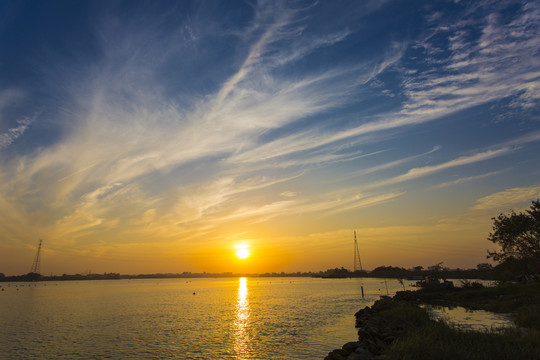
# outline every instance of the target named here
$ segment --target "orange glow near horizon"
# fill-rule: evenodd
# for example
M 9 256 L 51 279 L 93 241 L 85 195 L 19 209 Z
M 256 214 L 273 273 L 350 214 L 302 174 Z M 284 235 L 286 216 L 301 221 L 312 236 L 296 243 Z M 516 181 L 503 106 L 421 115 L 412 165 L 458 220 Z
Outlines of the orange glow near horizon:
M 250 274 L 308 272 L 314 272 L 341 267 L 352 269 L 353 231 L 357 231 L 362 264 L 365 269 L 371 270 L 379 266 L 398 266 L 407 268 L 420 265 L 426 267 L 442 261 L 448 267 L 468 268 L 485 261 L 486 247 L 483 243 L 482 232 L 491 225 L 487 215 L 472 223 L 465 222 L 461 225 L 432 224 L 428 222 L 411 226 L 395 226 L 361 227 L 316 233 L 312 228 L 312 234 L 304 235 L 291 228 L 260 229 L 248 224 L 238 223 L 232 228 L 206 235 L 203 242 L 201 237 L 194 237 L 197 241 L 171 243 L 165 240 L 146 243 L 138 234 L 131 243 L 106 246 L 99 242 L 90 243 L 87 248 L 69 252 L 62 251 L 58 244 L 49 239 L 59 240 L 51 234 L 44 237 L 42 270 L 47 274 L 78 273 L 90 268 L 94 272 L 114 272 L 126 274 L 179 273 L 185 272 L 200 273 L 223 273 Z M 26 264 L 31 262 L 36 250 L 36 243 L 33 248 L 16 251 L 8 245 L 0 243 L 0 263 L 3 267 L 0 272 L 10 275 L 18 275 L 28 271 Z M 466 250 L 474 243 L 478 243 L 476 252 Z M 278 231 L 286 231 L 294 234 L 283 234 Z M 29 259 L 16 262 L 11 259 Z M 115 239 L 104 239 L 110 243 Z M 433 244 L 433 239 L 437 239 L 437 245 Z M 8 259 L 4 254 L 12 254 Z

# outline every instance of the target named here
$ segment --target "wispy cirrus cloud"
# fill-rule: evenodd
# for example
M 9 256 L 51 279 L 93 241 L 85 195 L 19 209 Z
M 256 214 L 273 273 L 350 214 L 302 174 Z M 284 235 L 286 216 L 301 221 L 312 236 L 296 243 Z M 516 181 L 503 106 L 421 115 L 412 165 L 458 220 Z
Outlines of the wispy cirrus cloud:
M 467 165 L 505 155 L 512 151 L 510 148 L 500 148 L 502 149 L 490 150 L 458 158 L 436 165 L 427 166 L 410 169 L 407 173 L 388 179 L 384 180 L 368 185 L 368 188 L 373 188 L 385 186 L 407 181 L 430 175 L 437 172 L 460 166 Z
M 308 214 L 313 213 L 323 217 L 377 205 L 391 200 L 403 195 L 405 192 L 397 192 L 378 194 L 362 194 L 356 189 L 345 189 L 338 192 L 331 192 L 309 199 L 305 199 L 296 198 L 292 200 L 282 200 L 257 206 L 240 207 L 231 214 L 220 217 L 215 220 L 221 222 L 242 219 L 255 223 L 266 221 L 279 216 L 287 216 L 291 214 Z
M 436 185 L 432 188 L 437 189 L 438 189 L 447 187 L 466 183 L 472 181 L 483 179 L 500 174 L 503 171 L 493 171 L 495 172 L 491 172 L 479 175 L 474 176 L 464 177 L 454 180 Z
M 477 200 L 472 210 L 496 210 L 500 211 L 509 210 L 509 207 L 540 198 L 540 186 L 531 186 L 529 187 L 518 187 L 509 189 L 486 196 Z
M 158 93 L 150 94 L 144 90 L 151 88 L 148 84 L 138 89 L 141 77 L 152 83 L 152 67 L 148 60 L 156 49 L 143 56 L 136 56 L 147 43 L 155 47 L 164 42 L 151 43 L 148 33 L 140 31 L 141 36 L 135 36 L 131 28 L 128 40 L 124 41 L 121 29 L 115 28 L 116 34 L 111 38 L 103 37 L 107 66 L 91 73 L 92 79 L 77 89 L 66 83 L 66 88 L 75 89 L 72 95 L 75 104 L 79 104 L 78 112 L 73 119 L 75 124 L 62 142 L 36 153 L 20 158 L 18 162 L 24 164 L 17 180 L 19 190 L 32 188 L 34 192 L 44 194 L 49 191 L 50 196 L 43 196 L 43 204 L 56 197 L 51 203 L 59 207 L 72 194 L 94 192 L 98 183 L 105 187 L 118 182 L 128 183 L 157 171 L 167 172 L 196 160 L 215 157 L 230 159 L 230 154 L 244 154 L 261 147 L 256 141 L 258 135 L 267 129 L 280 127 L 312 114 L 337 106 L 346 93 L 337 89 L 346 87 L 342 81 L 335 83 L 336 77 L 345 77 L 348 71 L 336 71 L 306 76 L 295 82 L 268 76 L 268 68 L 274 64 L 283 65 L 283 61 L 265 55 L 273 44 L 295 34 L 296 10 L 269 11 L 270 4 L 263 3 L 259 10 L 272 18 L 268 26 L 257 25 L 263 30 L 257 41 L 252 45 L 244 63 L 221 87 L 215 96 L 200 98 L 195 107 L 187 111 L 166 100 L 160 98 Z M 348 31 L 315 41 L 305 46 L 302 53 L 306 54 L 321 46 L 328 46 L 347 37 Z M 339 157 L 330 158 L 326 155 L 318 161 L 340 161 Z M 251 152 L 253 160 L 262 159 L 255 153 Z M 42 177 L 46 172 L 49 179 Z M 266 78 L 271 81 L 259 81 Z M 33 183 L 38 179 L 40 184 Z
M 388 169 L 399 166 L 412 161 L 419 158 L 437 151 L 440 149 L 440 146 L 435 146 L 433 149 L 427 152 L 407 157 L 401 159 L 395 160 L 370 167 L 357 171 L 355 175 L 364 175 Z
M 404 86 L 409 100 L 402 113 L 406 115 L 423 115 L 440 116 L 455 111 L 511 96 L 527 99 L 526 103 L 539 100 L 537 89 L 540 85 L 540 79 L 535 58 L 540 47 L 538 19 L 540 19 L 540 6 L 532 2 L 525 3 L 514 19 L 506 24 L 499 12 L 506 6 L 505 2 L 494 2 L 483 1 L 474 5 L 456 22 L 439 19 L 433 21 L 433 30 L 425 40 L 415 45 L 425 53 L 425 68 L 420 76 L 417 72 L 414 78 L 405 75 Z M 480 21 L 476 16 L 481 11 L 487 16 Z
M 21 90 L 7 89 L 0 92 L 0 126 L 7 129 L 0 133 L 0 149 L 9 146 L 23 134 L 31 124 L 35 117 L 24 116 L 13 119 L 8 118 L 5 113 L 6 109 L 21 101 L 24 97 L 24 93 Z
M 17 120 L 17 126 L 9 129 L 4 133 L 0 134 L 0 148 L 6 147 L 13 143 L 16 139 L 20 137 L 30 125 L 33 119 L 27 118 Z

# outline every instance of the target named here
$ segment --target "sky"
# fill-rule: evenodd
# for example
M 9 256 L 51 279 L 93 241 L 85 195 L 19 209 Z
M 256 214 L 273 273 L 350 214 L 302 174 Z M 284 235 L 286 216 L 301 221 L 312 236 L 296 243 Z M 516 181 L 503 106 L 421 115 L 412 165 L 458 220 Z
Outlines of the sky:
M 540 195 L 540 5 L 539 1 L 345 1 L 88 1 L 0 1 L 0 272 L 10 276 L 29 272 L 41 238 L 41 274 L 85 273 L 278 272 L 317 271 L 337 267 L 353 268 L 354 230 L 365 270 L 384 265 L 408 267 L 438 264 L 454 268 L 473 268 L 486 261 L 487 250 L 496 248 L 487 239 L 495 215 L 527 209 Z M 244 259 L 234 256 L 241 249 Z

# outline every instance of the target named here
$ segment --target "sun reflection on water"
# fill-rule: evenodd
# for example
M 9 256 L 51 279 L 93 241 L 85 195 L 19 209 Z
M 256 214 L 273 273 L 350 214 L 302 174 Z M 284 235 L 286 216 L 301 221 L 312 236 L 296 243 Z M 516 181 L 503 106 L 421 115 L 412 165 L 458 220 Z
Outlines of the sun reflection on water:
M 236 315 L 234 325 L 234 350 L 238 359 L 242 359 L 247 358 L 248 352 L 249 336 L 248 332 L 249 318 L 249 305 L 248 296 L 247 279 L 243 277 L 239 279 L 238 296 L 237 295 Z

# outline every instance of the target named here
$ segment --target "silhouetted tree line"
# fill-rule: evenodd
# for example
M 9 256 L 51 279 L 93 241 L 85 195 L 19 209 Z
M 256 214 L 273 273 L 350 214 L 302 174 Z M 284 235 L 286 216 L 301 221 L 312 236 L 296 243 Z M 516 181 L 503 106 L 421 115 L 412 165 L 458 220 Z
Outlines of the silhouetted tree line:
M 386 278 L 409 279 L 413 280 L 416 279 L 420 280 L 428 276 L 435 276 L 439 278 L 460 279 L 496 279 L 495 274 L 491 265 L 487 263 L 480 264 L 474 269 L 452 269 L 443 266 L 442 262 L 424 269 L 424 266 L 418 266 L 408 269 L 402 267 L 390 266 L 380 266 L 370 271 L 352 271 L 342 268 L 329 269 L 316 275 L 326 277 L 363 277 Z
M 60 276 L 45 276 L 33 273 L 23 275 L 11 276 L 0 276 L 0 282 L 15 281 L 53 281 L 76 280 L 99 280 L 132 279 L 175 278 L 231 278 L 243 276 L 252 277 L 312 277 L 335 278 L 363 277 L 407 279 L 416 280 L 422 279 L 426 276 L 431 275 L 441 278 L 458 279 L 498 279 L 493 267 L 489 264 L 479 264 L 476 269 L 452 269 L 444 267 L 442 262 L 424 269 L 421 265 L 409 269 L 393 266 L 380 266 L 370 271 L 351 271 L 343 267 L 339 268 L 334 268 L 318 272 L 294 272 L 290 273 L 278 272 L 259 274 L 240 274 L 228 272 L 224 273 L 182 273 L 123 275 L 116 273 L 94 274 L 64 274 Z
M 495 268 L 499 276 L 504 280 L 513 279 L 519 277 L 529 280 L 533 279 L 537 280 L 540 273 L 540 200 L 535 200 L 529 209 L 524 212 L 517 213 L 512 210 L 509 215 L 501 214 L 497 218 L 492 218 L 493 222 L 493 232 L 489 234 L 488 240 L 499 246 L 500 250 L 488 251 L 488 257 L 499 263 Z

